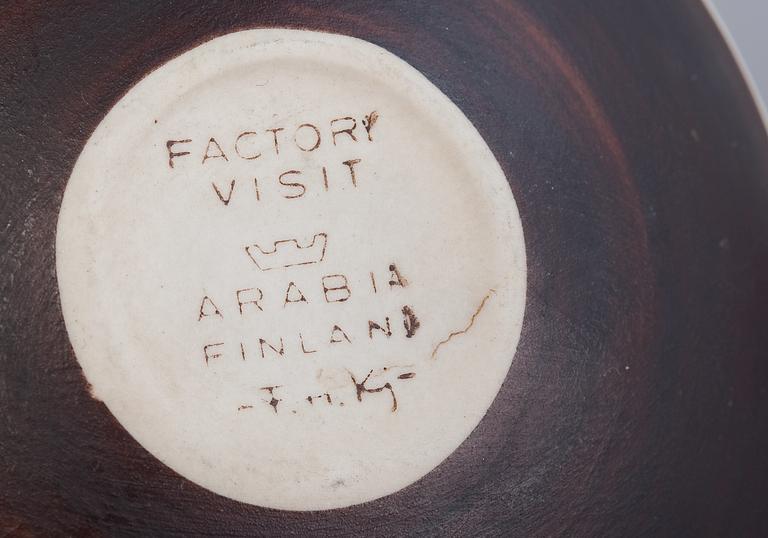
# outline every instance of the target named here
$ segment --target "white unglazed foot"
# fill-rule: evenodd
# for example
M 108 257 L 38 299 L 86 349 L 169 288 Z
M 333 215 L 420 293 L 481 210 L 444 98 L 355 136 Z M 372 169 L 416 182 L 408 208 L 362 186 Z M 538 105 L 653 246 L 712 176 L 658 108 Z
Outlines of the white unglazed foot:
M 401 490 L 435 468 L 465 440 L 487 411 L 506 376 L 519 339 L 525 306 L 526 270 L 523 234 L 515 201 L 500 166 L 475 128 L 454 104 L 412 66 L 375 45 L 350 37 L 295 30 L 254 30 L 230 34 L 197 47 L 150 73 L 115 105 L 90 138 L 67 184 L 57 230 L 57 271 L 66 330 L 94 395 L 142 446 L 179 474 L 217 493 L 251 504 L 290 510 L 332 509 L 368 501 Z

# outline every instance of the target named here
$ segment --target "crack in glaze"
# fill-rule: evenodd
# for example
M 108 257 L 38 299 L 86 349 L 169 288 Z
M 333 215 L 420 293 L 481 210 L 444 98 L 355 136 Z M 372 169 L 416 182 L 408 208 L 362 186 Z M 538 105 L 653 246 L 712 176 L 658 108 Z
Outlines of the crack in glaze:
M 452 332 L 443 340 L 438 343 L 432 351 L 431 358 L 435 359 L 437 352 L 442 345 L 447 343 L 456 336 L 464 334 L 470 330 L 474 324 L 476 319 L 484 308 L 486 303 L 495 292 L 495 289 L 489 289 L 489 290 L 472 316 L 468 324 L 464 329 Z

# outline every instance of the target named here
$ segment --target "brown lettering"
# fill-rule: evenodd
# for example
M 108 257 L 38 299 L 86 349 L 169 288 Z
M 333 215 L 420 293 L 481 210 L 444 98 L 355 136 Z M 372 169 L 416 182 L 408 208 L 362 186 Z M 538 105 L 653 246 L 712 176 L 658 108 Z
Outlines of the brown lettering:
M 289 303 L 293 303 L 302 302 L 307 303 L 307 300 L 301 291 L 294 282 L 290 282 L 287 288 L 285 296 L 284 307 Z
M 222 357 L 221 353 L 216 353 L 209 355 L 208 349 L 223 345 L 223 341 L 222 343 L 209 344 L 204 346 L 204 355 L 206 366 L 210 362 L 208 361 L 214 359 Z
M 317 351 L 315 350 L 307 350 L 304 343 L 303 336 L 299 332 L 299 336 L 301 348 L 303 353 L 308 354 L 314 353 Z
M 347 278 L 343 275 L 338 274 L 334 275 L 329 275 L 322 277 L 322 283 L 325 299 L 327 303 L 336 302 L 343 302 L 348 300 L 351 296 L 351 291 L 348 286 Z M 338 293 L 331 293 L 333 292 L 340 292 Z
M 299 126 L 296 130 L 294 138 L 294 141 L 299 149 L 306 152 L 310 152 L 313 151 L 319 147 L 321 142 L 321 137 L 320 132 L 317 127 L 308 123 L 306 123 Z M 310 147 L 306 147 L 299 143 L 299 131 L 304 128 L 310 128 L 314 130 L 315 136 L 315 140 L 314 144 Z
M 236 181 L 233 179 L 230 184 L 229 192 L 226 199 L 216 184 L 212 181 L 212 186 L 218 197 L 222 203 L 227 207 L 231 199 Z
M 390 288 L 397 286 L 405 287 L 408 285 L 408 281 L 400 274 L 395 264 L 393 263 L 388 267 L 391 273 L 389 283 Z
M 356 187 L 357 185 L 356 180 L 356 176 L 354 166 L 362 161 L 359 159 L 354 159 L 352 160 L 348 160 L 343 162 L 342 164 L 346 165 L 349 169 L 352 185 Z
M 301 175 L 301 172 L 296 170 L 291 170 L 281 173 L 278 180 L 280 184 L 284 186 L 289 187 L 296 189 L 300 189 L 299 194 L 285 195 L 282 196 L 287 199 L 291 199 L 298 198 L 302 196 L 306 193 L 306 188 L 303 184 L 296 182 L 284 182 L 283 179 L 285 176 L 292 175 Z
M 271 349 L 279 356 L 284 356 L 284 345 L 283 340 L 284 339 L 280 338 L 280 348 L 278 349 L 270 344 L 264 339 L 260 337 L 259 341 L 260 349 L 262 358 L 265 358 L 265 352 L 264 345 Z
M 263 309 L 259 302 L 263 299 L 263 291 L 259 288 L 248 288 L 244 289 L 240 289 L 236 291 L 237 300 L 239 307 L 239 311 L 241 315 L 243 315 L 244 306 L 251 304 L 255 305 L 259 311 L 263 311 Z M 243 298 L 243 294 L 249 293 L 247 292 L 256 292 L 252 295 L 259 295 L 255 298 Z
M 348 343 L 352 343 L 350 339 L 344 331 L 338 325 L 334 325 L 331 334 L 330 343 L 334 344 L 343 342 L 345 339 Z
M 166 146 L 168 153 L 168 163 L 170 168 L 174 168 L 173 158 L 188 155 L 191 153 L 188 151 L 175 152 L 172 148 L 174 145 L 179 144 L 189 143 L 193 140 L 189 139 L 185 139 L 183 140 L 169 140 L 166 142 Z
M 390 337 L 392 333 L 391 330 L 389 317 L 385 317 L 385 328 L 379 324 L 373 321 L 368 321 L 369 338 L 372 339 L 374 330 L 378 330 L 382 332 L 386 337 Z
M 276 154 L 279 155 L 280 152 L 279 149 L 278 132 L 285 130 L 282 128 L 275 128 L 273 129 L 267 129 L 266 132 L 271 132 L 273 135 L 273 141 Z
M 223 158 L 226 162 L 228 159 L 223 151 L 221 147 L 215 139 L 216 138 L 211 137 L 208 144 L 204 155 L 202 161 L 203 165 L 208 159 Z M 210 151 L 213 146 L 218 153 L 212 154 L 211 155 Z
M 205 317 L 216 315 L 223 319 L 223 316 L 218 308 L 209 296 L 204 296 L 201 302 L 198 321 L 202 320 L 204 316 Z M 214 310 L 210 313 L 211 308 Z
M 355 119 L 351 117 L 343 117 L 339 118 L 333 119 L 330 123 L 332 131 L 332 136 L 333 144 L 337 146 L 336 139 L 337 135 L 343 134 L 347 134 L 352 140 L 356 142 L 357 140 L 353 132 L 357 125 L 357 123 Z M 334 130 L 334 124 L 338 122 L 351 122 L 351 126 L 338 130 Z
M 411 307 L 406 305 L 407 306 L 403 306 L 402 311 L 404 318 L 403 324 L 406 331 L 406 338 L 412 338 L 420 326 L 420 322 L 413 311 Z
M 376 111 L 372 111 L 369 115 L 364 118 L 362 122 L 367 134 L 368 140 L 372 142 L 372 137 L 371 132 L 374 125 L 377 121 L 379 119 L 379 115 Z
M 255 136 L 259 133 L 247 131 L 243 132 L 236 138 L 234 146 L 236 154 L 240 157 L 246 160 L 253 160 L 259 158 L 261 155 L 261 153 L 257 153 L 250 155 L 244 155 L 240 150 L 240 143 L 243 138 L 253 136 Z

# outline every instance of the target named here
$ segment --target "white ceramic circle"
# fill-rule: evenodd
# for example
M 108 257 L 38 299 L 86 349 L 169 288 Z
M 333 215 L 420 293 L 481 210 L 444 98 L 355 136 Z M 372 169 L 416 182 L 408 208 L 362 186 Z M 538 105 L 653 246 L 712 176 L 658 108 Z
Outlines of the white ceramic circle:
M 64 319 L 75 353 L 94 394 L 142 446 L 179 474 L 212 491 L 247 503 L 289 510 L 329 509 L 360 503 L 398 491 L 430 472 L 463 442 L 486 413 L 507 374 L 520 336 L 526 292 L 525 250 L 519 214 L 504 173 L 479 134 L 457 107 L 413 67 L 378 46 L 351 37 L 296 30 L 254 30 L 234 33 L 203 44 L 150 73 L 115 105 L 87 142 L 66 188 L 57 229 L 57 269 Z

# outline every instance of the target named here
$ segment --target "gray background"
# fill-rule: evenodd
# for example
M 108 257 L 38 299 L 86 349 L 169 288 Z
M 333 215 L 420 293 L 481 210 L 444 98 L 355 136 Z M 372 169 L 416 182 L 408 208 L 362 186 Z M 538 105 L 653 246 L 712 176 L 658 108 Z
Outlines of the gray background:
M 704 0 L 714 12 L 715 19 L 720 18 L 720 23 L 725 26 L 732 39 L 732 44 L 736 46 L 754 82 L 754 89 L 761 95 L 763 117 L 764 121 L 768 121 L 766 115 L 764 103 L 768 102 L 768 30 L 765 23 L 768 22 L 768 0 Z

